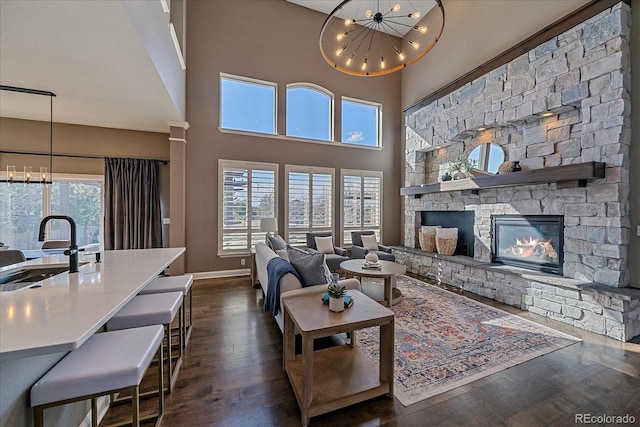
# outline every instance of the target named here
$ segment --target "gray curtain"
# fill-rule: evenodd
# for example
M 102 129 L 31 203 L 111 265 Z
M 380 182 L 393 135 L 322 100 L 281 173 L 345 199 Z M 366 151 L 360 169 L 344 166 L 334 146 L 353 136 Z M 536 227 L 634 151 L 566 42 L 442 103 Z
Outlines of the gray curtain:
M 105 158 L 105 249 L 141 249 L 162 247 L 162 231 L 159 186 L 159 162 L 155 160 L 120 158 Z

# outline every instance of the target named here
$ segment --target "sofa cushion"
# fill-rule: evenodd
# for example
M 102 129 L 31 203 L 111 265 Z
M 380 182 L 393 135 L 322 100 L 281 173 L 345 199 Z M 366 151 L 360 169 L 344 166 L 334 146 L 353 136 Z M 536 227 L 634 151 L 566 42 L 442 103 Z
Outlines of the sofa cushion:
M 275 251 L 278 256 L 288 261 L 289 261 L 288 253 L 286 248 L 283 249 L 279 249 Z
M 270 236 L 271 235 L 267 236 L 268 240 L 269 247 L 273 250 L 276 251 L 282 249 L 286 249 L 287 245 L 287 244 L 284 240 L 280 235 Z
M 315 236 L 316 247 L 318 251 L 327 254 L 333 254 L 335 253 L 332 236 L 321 237 Z
M 372 235 L 362 235 L 361 238 L 363 245 L 364 248 L 371 251 L 376 251 L 379 249 L 375 234 L 370 234 Z
M 311 253 L 294 248 L 288 246 L 287 251 L 290 262 L 296 270 L 302 279 L 302 286 L 304 287 L 327 283 L 327 275 L 328 268 L 326 268 L 325 257 L 324 253 Z

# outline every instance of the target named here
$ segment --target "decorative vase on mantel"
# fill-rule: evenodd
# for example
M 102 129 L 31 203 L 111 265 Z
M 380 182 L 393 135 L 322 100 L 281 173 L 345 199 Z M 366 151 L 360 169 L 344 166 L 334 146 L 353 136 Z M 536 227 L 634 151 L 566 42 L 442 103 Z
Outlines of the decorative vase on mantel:
M 464 179 L 468 176 L 463 172 L 461 171 L 457 171 L 453 176 L 453 180 L 459 180 Z
M 452 180 L 452 176 L 448 173 L 450 172 L 445 172 L 445 173 L 441 178 L 443 182 L 450 181 Z
M 517 172 L 522 170 L 522 168 L 519 164 L 519 161 L 516 161 L 514 160 L 510 170 L 512 172 Z

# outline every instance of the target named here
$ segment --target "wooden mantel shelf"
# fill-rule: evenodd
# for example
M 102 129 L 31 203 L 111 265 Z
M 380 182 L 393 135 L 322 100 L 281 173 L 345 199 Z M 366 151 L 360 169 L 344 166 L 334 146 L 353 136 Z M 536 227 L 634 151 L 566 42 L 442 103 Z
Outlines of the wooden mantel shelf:
M 575 182 L 575 186 L 586 186 L 586 181 L 604 178 L 605 174 L 605 162 L 586 162 L 584 163 L 564 165 L 497 175 L 463 179 L 401 188 L 401 196 L 412 196 L 419 197 L 425 194 L 469 190 L 477 195 L 477 190 L 492 188 L 558 182 Z

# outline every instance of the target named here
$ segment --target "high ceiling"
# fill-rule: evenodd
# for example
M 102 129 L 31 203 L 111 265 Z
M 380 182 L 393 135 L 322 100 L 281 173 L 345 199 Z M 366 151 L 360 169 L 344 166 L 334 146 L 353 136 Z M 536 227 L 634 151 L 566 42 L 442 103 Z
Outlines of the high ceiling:
M 171 98 L 123 2 L 119 1 L 82 1 L 68 0 L 42 1 L 0 0 L 0 84 L 55 92 L 53 116 L 55 122 L 89 125 L 137 130 L 168 132 L 167 121 L 179 121 L 183 119 Z M 49 98 L 45 97 L 0 91 L 0 116 L 8 117 L 49 121 Z M 157 7 L 162 8 L 158 0 Z

